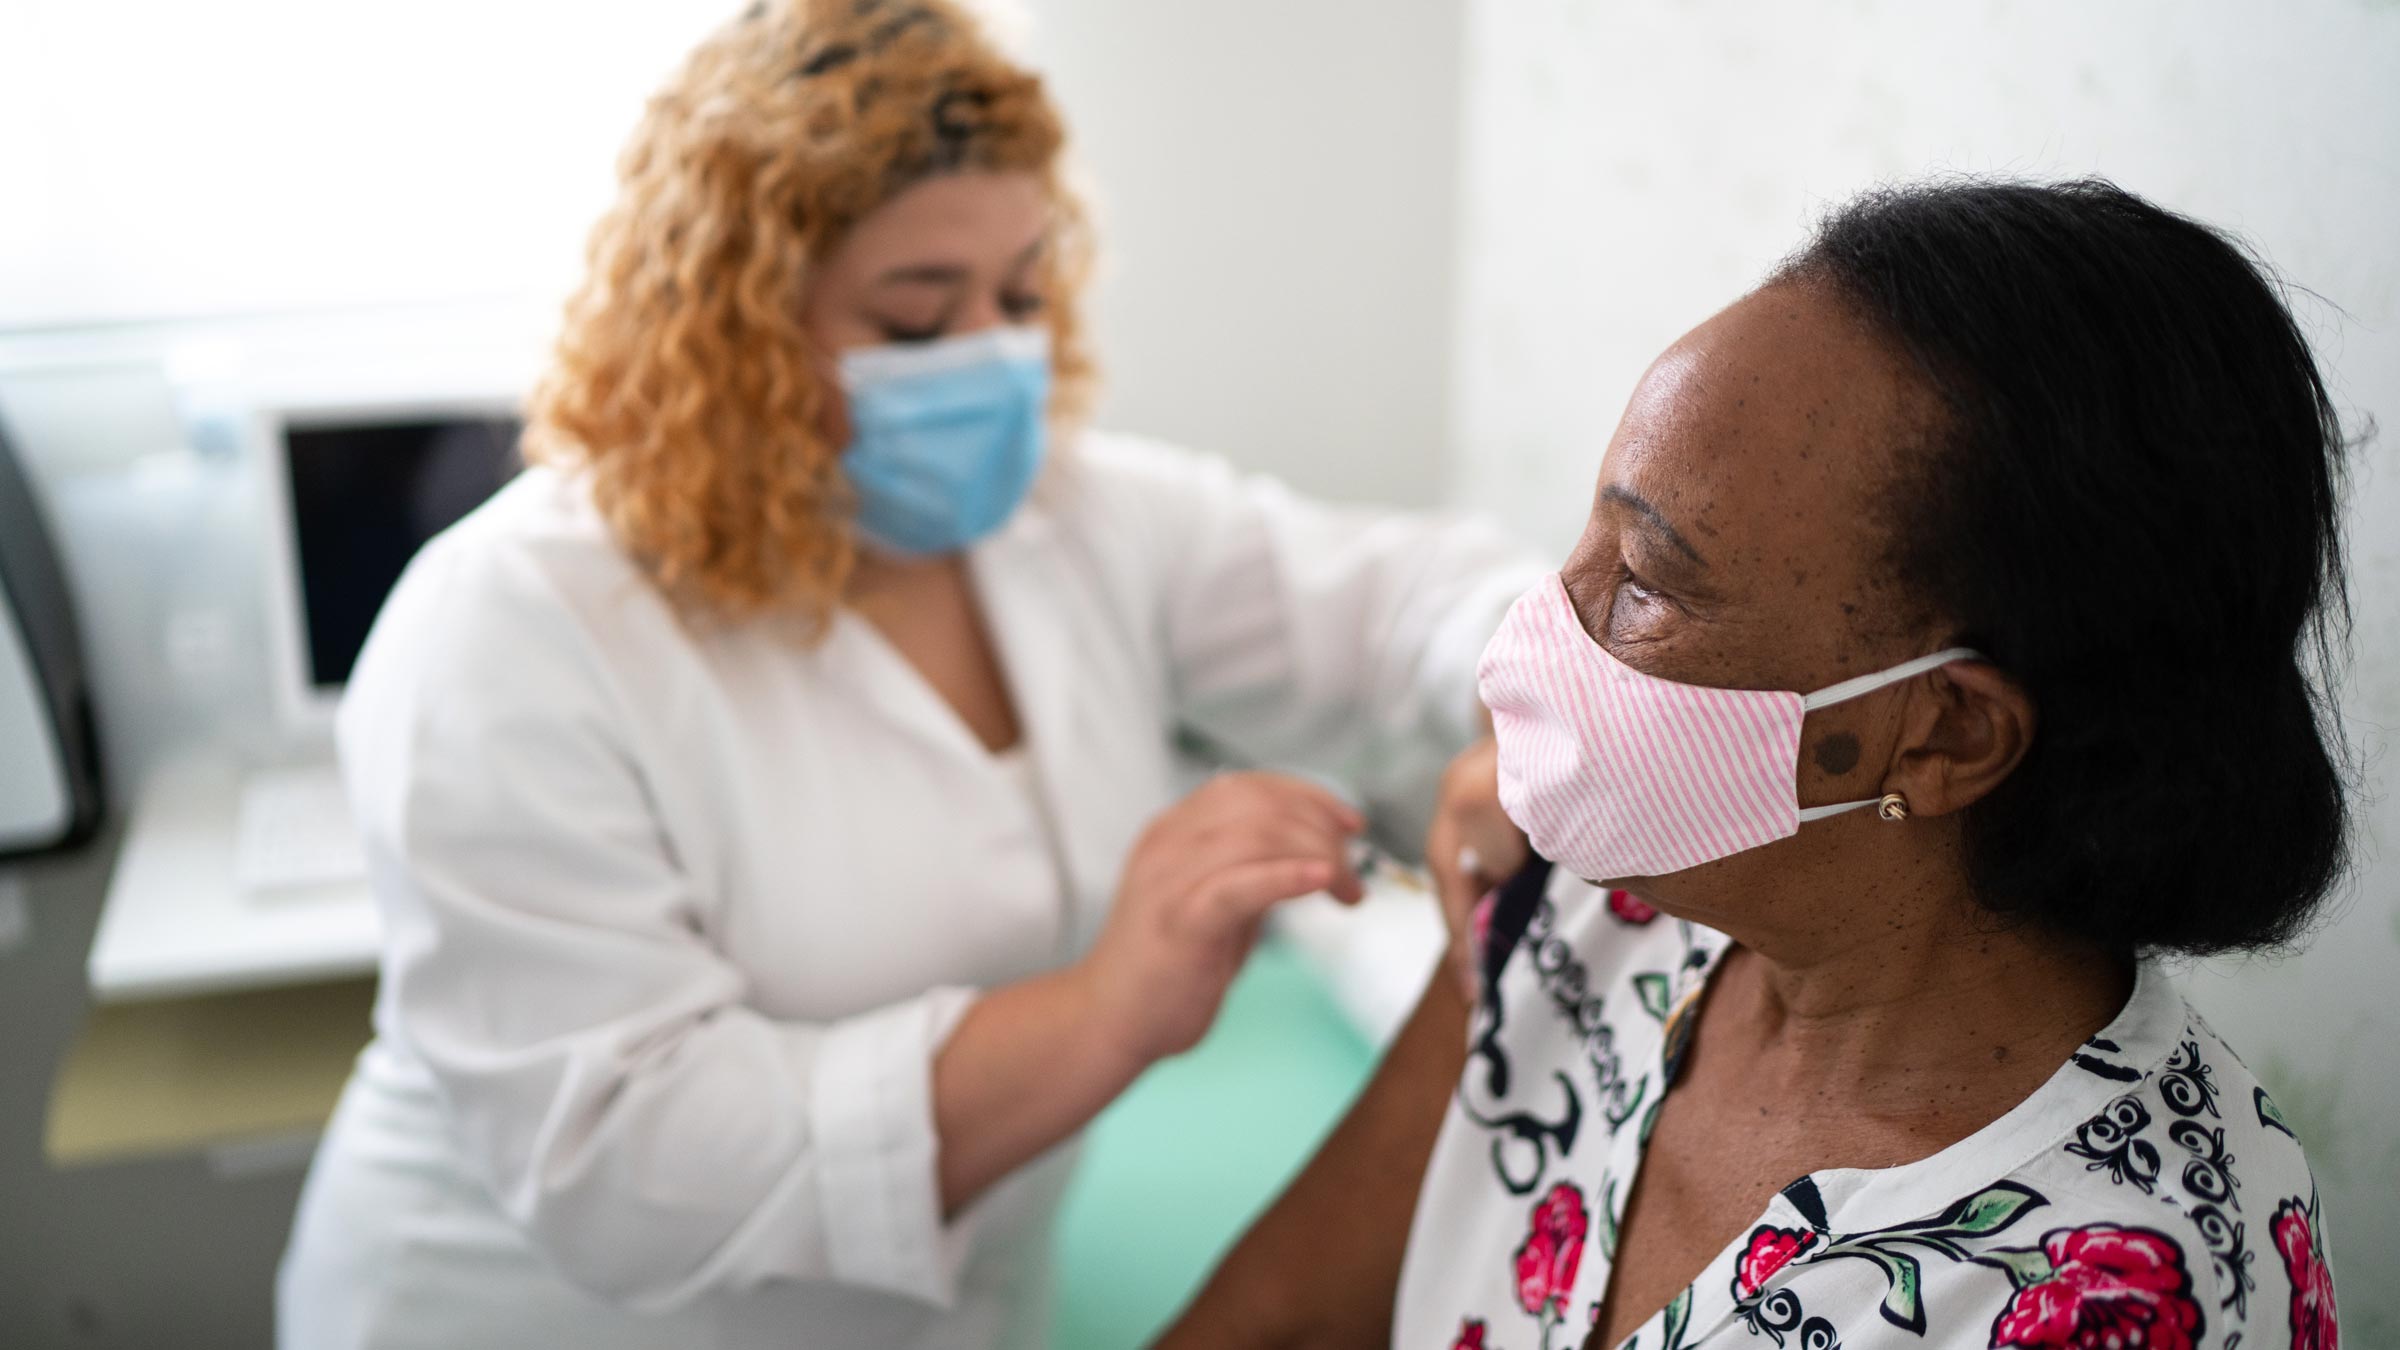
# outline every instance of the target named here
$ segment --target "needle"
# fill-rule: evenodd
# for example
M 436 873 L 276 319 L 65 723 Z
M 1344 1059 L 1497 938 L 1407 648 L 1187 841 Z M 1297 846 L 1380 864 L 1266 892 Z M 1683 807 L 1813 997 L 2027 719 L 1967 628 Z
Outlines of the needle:
M 1381 877 L 1405 889 L 1427 894 L 1433 893 L 1434 887 L 1430 878 L 1422 869 L 1402 862 L 1368 840 L 1360 837 L 1350 843 L 1350 859 L 1353 869 L 1363 882 L 1372 882 Z

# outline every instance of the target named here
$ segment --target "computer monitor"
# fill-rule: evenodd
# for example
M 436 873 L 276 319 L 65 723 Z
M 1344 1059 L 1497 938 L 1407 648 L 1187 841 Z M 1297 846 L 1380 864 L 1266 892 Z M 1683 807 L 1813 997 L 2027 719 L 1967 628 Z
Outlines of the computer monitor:
M 268 512 L 269 623 L 283 714 L 302 732 L 324 730 L 381 605 L 411 558 L 427 541 L 479 505 L 518 471 L 519 416 L 512 398 L 487 396 L 349 405 L 319 403 L 259 409 L 257 444 L 267 469 L 262 497 Z

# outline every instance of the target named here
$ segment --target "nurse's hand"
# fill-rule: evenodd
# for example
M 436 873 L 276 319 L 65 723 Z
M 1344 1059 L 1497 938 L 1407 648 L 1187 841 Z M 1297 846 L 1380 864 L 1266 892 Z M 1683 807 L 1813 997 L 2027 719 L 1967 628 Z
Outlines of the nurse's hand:
M 1155 1060 L 1187 1049 L 1205 1033 L 1272 906 L 1322 889 L 1354 902 L 1363 891 L 1347 860 L 1347 844 L 1365 825 L 1358 813 L 1319 785 L 1278 774 L 1242 773 L 1219 776 L 1153 821 L 1131 852 L 1110 917 L 1089 954 L 1077 963 L 986 992 L 976 999 L 934 1057 L 933 1090 L 940 1192 L 944 1216 L 955 1216 L 1004 1177 L 1081 1128 Z
M 1506 816 L 1498 797 L 1496 742 L 1488 736 L 1459 755 L 1445 771 L 1437 811 L 1428 834 L 1425 858 L 1434 879 L 1449 936 L 1447 963 L 1470 1006 L 1479 998 L 1478 950 L 1473 935 L 1473 910 L 1484 895 L 1517 872 L 1531 855 L 1526 835 Z
M 1348 844 L 1366 824 L 1357 811 L 1318 784 L 1279 774 L 1248 772 L 1221 774 L 1155 819 L 1136 843 L 1127 862 L 1110 918 L 1082 965 L 1098 1025 L 1114 1049 L 1142 1065 L 1190 1048 L 1204 1035 L 1249 952 L 1268 911 L 1284 901 L 1323 890 L 1354 903 L 1364 891 L 1348 860 Z

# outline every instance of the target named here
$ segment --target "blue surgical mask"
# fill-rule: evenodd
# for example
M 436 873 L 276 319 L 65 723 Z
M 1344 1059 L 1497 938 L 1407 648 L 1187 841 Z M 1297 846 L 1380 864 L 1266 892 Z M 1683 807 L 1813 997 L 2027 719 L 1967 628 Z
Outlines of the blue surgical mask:
M 923 344 L 899 344 L 847 351 L 839 362 L 852 438 L 841 461 L 858 501 L 857 524 L 869 541 L 892 552 L 923 556 L 961 550 L 997 529 L 1014 513 L 1038 475 L 1044 457 L 1050 384 L 1048 335 L 1044 329 L 1009 327 Z

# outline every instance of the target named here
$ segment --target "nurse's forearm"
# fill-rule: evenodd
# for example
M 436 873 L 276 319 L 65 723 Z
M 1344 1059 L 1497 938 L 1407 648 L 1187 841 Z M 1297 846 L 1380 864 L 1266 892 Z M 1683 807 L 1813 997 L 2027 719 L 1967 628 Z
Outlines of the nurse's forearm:
M 938 1143 L 938 1174 L 945 1219 L 955 1216 L 1002 1178 L 1072 1136 L 1127 1087 L 1146 1065 L 1102 1036 L 1084 970 L 1078 965 L 996 989 L 976 1001 L 937 1054 L 933 1066 L 933 1104 Z

